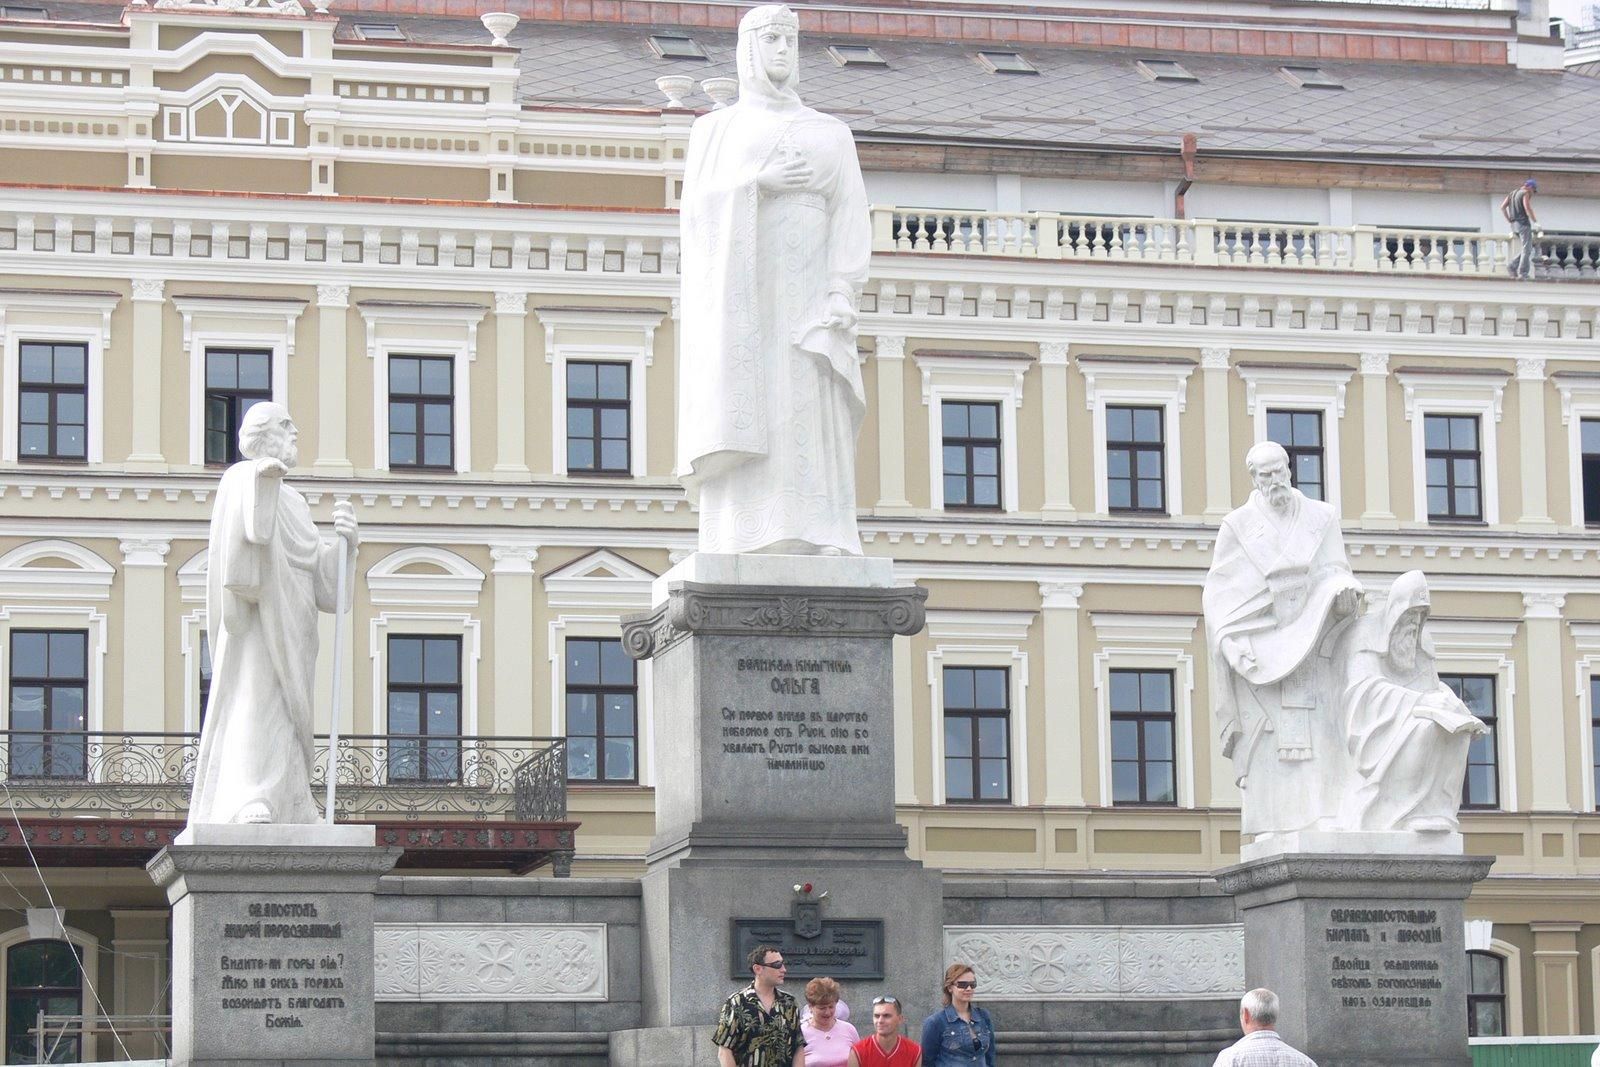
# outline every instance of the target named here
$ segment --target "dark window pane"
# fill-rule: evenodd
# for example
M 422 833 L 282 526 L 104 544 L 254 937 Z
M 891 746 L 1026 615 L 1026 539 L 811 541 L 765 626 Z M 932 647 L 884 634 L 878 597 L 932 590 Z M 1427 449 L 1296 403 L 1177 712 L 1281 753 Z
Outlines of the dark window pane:
M 238 386 L 242 389 L 261 391 L 270 391 L 270 353 L 254 352 L 238 353 Z
M 605 744 L 604 753 L 606 779 L 611 781 L 624 780 L 631 780 L 637 776 L 634 762 L 635 748 L 635 740 L 631 737 L 613 737 L 608 734 Z
M 1290 412 L 1271 411 L 1267 412 L 1267 439 L 1286 445 L 1292 444 L 1292 417 Z
M 969 436 L 974 437 L 994 438 L 998 436 L 998 406 L 993 404 L 975 404 L 969 406 Z
M 1173 725 L 1170 721 L 1149 721 L 1145 723 L 1144 736 L 1146 754 L 1149 759 L 1163 761 L 1172 761 L 1174 757 L 1173 752 L 1173 739 L 1172 735 Z
M 391 393 L 415 395 L 418 391 L 420 376 L 419 361 L 413 358 L 391 357 L 389 365 L 390 373 L 389 385 Z
M 609 737 L 632 736 L 634 732 L 635 721 L 634 696 L 630 693 L 610 693 L 605 696 L 603 711 L 603 725 L 605 734 Z
M 568 363 L 567 373 L 568 395 L 569 399 L 593 399 L 597 397 L 597 371 L 595 363 Z
M 1004 759 L 994 759 L 984 758 L 979 761 L 981 799 L 990 800 L 1004 800 L 1009 798 L 1008 761 Z
M 976 706 L 988 709 L 1002 709 L 1008 707 L 1006 690 L 1007 670 L 990 668 L 973 671 L 976 690 Z
M 431 684 L 446 684 L 457 681 L 459 644 L 453 639 L 427 639 L 425 646 L 424 680 Z
M 42 678 L 48 675 L 48 656 L 49 634 L 42 632 L 25 632 L 18 631 L 12 633 L 12 663 L 11 672 L 13 678 Z
M 616 639 L 607 639 L 599 642 L 601 659 L 600 681 L 606 685 L 633 686 L 635 678 L 635 661 L 624 651 L 621 641 Z
M 1135 762 L 1115 762 L 1112 769 L 1112 782 L 1113 802 L 1136 803 L 1140 801 L 1139 774 L 1139 765 Z
M 600 680 L 600 653 L 597 641 L 571 639 L 566 642 L 566 679 L 569 684 L 590 685 L 598 684 Z
M 1136 439 L 1143 442 L 1157 442 L 1162 441 L 1161 410 L 1152 408 L 1139 408 L 1134 410 L 1134 431 Z
M 20 380 L 25 383 L 38 383 L 47 384 L 52 382 L 54 377 L 52 354 L 49 346 L 29 344 L 23 344 L 21 348 L 20 367 Z
M 584 737 L 568 736 L 568 778 L 579 780 L 595 780 L 598 774 L 597 755 L 598 746 L 594 737 Z
M 1425 447 L 1429 449 L 1449 449 L 1449 429 L 1447 420 L 1444 416 L 1426 415 L 1424 421 L 1424 439 Z
M 451 407 L 447 404 L 430 403 L 423 406 L 423 432 L 430 434 L 450 434 L 452 430 L 452 416 Z
M 417 432 L 417 409 L 415 404 L 410 402 L 391 402 L 389 406 L 390 418 L 390 432 L 396 434 L 413 434 Z
M 593 693 L 580 693 L 568 692 L 567 697 L 567 732 L 570 737 L 579 735 L 590 736 L 598 734 L 598 696 Z
M 999 484 L 997 478 L 989 477 L 973 477 L 973 481 L 971 503 L 978 506 L 990 507 L 999 506 Z
M 625 471 L 628 467 L 628 448 L 626 442 L 607 440 L 602 443 L 601 450 L 601 469 L 608 471 Z
M 944 700 L 946 708 L 970 708 L 974 706 L 974 682 L 972 669 L 946 668 L 944 672 Z
M 629 385 L 628 381 L 629 367 L 625 364 L 601 364 L 598 368 L 598 396 L 603 399 L 624 400 L 629 397 Z
M 1131 409 L 1123 407 L 1108 407 L 1106 413 L 1107 436 L 1109 440 L 1118 441 L 1127 441 L 1132 439 L 1133 415 Z
M 968 436 L 968 406 L 960 403 L 946 402 L 941 405 L 942 409 L 942 431 L 945 438 L 959 437 L 963 438 Z
M 1176 802 L 1173 766 L 1170 762 L 1148 762 L 1145 769 L 1146 781 L 1146 802 L 1171 804 Z
M 422 683 L 422 643 L 420 639 L 396 637 L 389 640 L 389 679 L 391 683 Z
M 390 433 L 390 466 L 414 466 L 417 462 L 417 439 L 415 435 L 408 434 Z
M 427 436 L 424 440 L 424 452 L 423 461 L 425 465 L 437 467 L 447 467 L 451 465 L 452 459 L 451 439 L 446 436 Z
M 413 691 L 390 691 L 388 703 L 388 729 L 391 734 L 413 735 L 421 732 L 420 694 Z
M 600 411 L 602 437 L 621 438 L 626 437 L 628 430 L 628 411 L 624 408 L 607 408 Z
M 945 752 L 947 757 L 955 757 L 966 758 L 972 755 L 972 745 L 971 720 L 966 717 L 950 717 L 945 719 Z
M 595 412 L 593 408 L 568 406 L 567 415 L 567 432 L 569 436 L 588 437 L 594 436 L 594 426 Z
M 1600 454 L 1600 419 L 1581 419 L 1580 424 L 1580 443 L 1581 451 L 1586 454 Z
M 973 799 L 973 774 L 970 760 L 964 759 L 946 758 L 945 763 L 946 799 L 952 801 L 968 801 Z
M 1004 758 L 1008 751 L 1006 735 L 1006 719 L 996 716 L 985 716 L 978 719 L 979 747 L 979 755 L 986 758 Z
M 569 470 L 573 471 L 592 470 L 595 466 L 595 446 L 591 440 L 568 439 L 568 458 L 567 465 Z
M 1113 719 L 1111 723 L 1111 751 L 1113 760 L 1127 760 L 1137 762 L 1139 746 L 1139 730 L 1137 722 L 1129 720 L 1117 720 Z
M 454 692 L 431 691 L 427 693 L 425 726 L 424 732 L 437 736 L 449 736 L 459 734 L 459 698 Z
M 427 359 L 420 362 L 420 393 L 432 396 L 452 396 L 451 369 L 451 359 Z

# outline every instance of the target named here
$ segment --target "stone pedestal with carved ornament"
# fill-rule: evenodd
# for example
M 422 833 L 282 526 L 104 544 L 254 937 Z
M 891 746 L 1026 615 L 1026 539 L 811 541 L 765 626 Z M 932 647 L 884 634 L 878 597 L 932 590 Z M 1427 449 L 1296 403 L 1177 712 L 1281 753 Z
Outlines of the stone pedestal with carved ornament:
M 776 944 L 789 962 L 789 985 L 797 994 L 807 978 L 825 974 L 842 982 L 846 1001 L 861 1007 L 881 991 L 925 999 L 927 983 L 941 970 L 942 892 L 940 875 L 906 856 L 906 834 L 894 814 L 893 639 L 922 630 L 926 591 L 893 585 L 892 561 L 847 557 L 695 554 L 657 581 L 654 611 L 625 621 L 623 646 L 636 658 L 652 660 L 657 822 L 643 883 L 644 1017 L 650 1028 L 712 1024 L 726 994 L 751 980 L 744 956 L 759 943 Z

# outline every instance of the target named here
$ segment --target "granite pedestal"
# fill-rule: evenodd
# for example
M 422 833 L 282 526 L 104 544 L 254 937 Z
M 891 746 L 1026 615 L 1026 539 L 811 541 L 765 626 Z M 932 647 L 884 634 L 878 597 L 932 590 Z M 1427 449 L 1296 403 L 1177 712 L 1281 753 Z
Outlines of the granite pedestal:
M 172 1067 L 310 1067 L 315 1064 L 363 1067 L 374 1063 L 373 896 L 380 876 L 392 869 L 402 850 L 375 847 L 372 826 L 219 825 L 192 827 L 150 861 L 147 869 L 172 904 Z
M 1462 905 L 1473 884 L 1487 876 L 1493 858 L 1454 856 L 1355 856 L 1343 854 L 1300 854 L 1254 860 L 1216 872 L 1218 886 L 1234 896 L 1245 933 L 1246 988 L 1267 987 L 1279 995 L 1282 1005 L 1278 1028 L 1284 1037 L 1323 1067 L 1369 1067 L 1373 1064 L 1405 1064 L 1409 1067 L 1465 1067 L 1471 1063 L 1465 1014 L 1468 991 Z
M 893 638 L 923 628 L 925 590 L 893 586 L 892 561 L 850 558 L 696 555 L 657 582 L 655 610 L 625 621 L 624 645 L 634 657 L 652 659 L 655 716 L 656 828 L 643 881 L 644 1020 L 647 1027 L 708 1026 L 728 992 L 751 979 L 742 957 L 756 942 L 774 941 L 790 961 L 790 990 L 797 993 L 808 976 L 824 972 L 841 981 L 847 1001 L 862 1004 L 886 988 L 907 996 L 925 988 L 942 967 L 942 892 L 940 875 L 906 856 L 906 837 L 894 814 Z M 813 885 L 810 899 L 794 889 Z

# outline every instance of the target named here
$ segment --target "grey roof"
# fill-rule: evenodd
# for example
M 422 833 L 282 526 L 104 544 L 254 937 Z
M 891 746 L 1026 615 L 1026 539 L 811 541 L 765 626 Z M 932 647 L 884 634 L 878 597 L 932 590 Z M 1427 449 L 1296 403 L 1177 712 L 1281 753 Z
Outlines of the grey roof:
M 997 142 L 1046 147 L 1175 149 L 1183 133 L 1196 133 L 1203 154 L 1236 153 L 1335 158 L 1441 158 L 1508 162 L 1537 157 L 1542 166 L 1600 160 L 1600 77 L 1499 67 L 1261 59 L 1184 53 L 1170 55 L 1199 79 L 1192 83 L 1150 81 L 1138 71 L 1138 60 L 1160 53 L 1018 45 L 1039 74 L 993 74 L 976 60 L 979 44 L 909 39 L 838 37 L 815 33 L 802 37 L 802 94 L 809 105 L 841 117 L 866 141 Z M 658 108 L 666 101 L 653 82 L 663 74 L 688 74 L 697 80 L 734 74 L 736 33 L 689 27 L 522 21 L 508 40 L 522 50 L 519 95 L 522 104 L 608 109 Z M 415 17 L 345 10 L 340 32 L 348 35 L 356 22 L 394 22 L 418 43 L 487 45 L 489 36 L 477 19 Z M 80 1 L 31 0 L 49 9 L 52 19 L 115 22 L 121 7 Z M 647 44 L 652 32 L 685 33 L 705 47 L 707 61 L 662 59 Z M 826 51 L 832 43 L 871 44 L 888 66 L 840 67 Z M 1279 71 L 1284 65 L 1317 65 L 1344 89 L 1301 88 Z M 710 103 L 698 90 L 688 103 L 704 108 Z

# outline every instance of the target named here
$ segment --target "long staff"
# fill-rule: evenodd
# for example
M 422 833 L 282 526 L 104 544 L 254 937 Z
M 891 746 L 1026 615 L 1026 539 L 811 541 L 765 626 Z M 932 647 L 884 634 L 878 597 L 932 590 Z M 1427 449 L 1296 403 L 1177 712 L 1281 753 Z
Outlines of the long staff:
M 344 645 L 343 617 L 349 606 L 346 586 L 348 558 L 350 547 L 340 535 L 336 570 L 337 580 L 335 600 L 336 607 L 334 623 L 332 673 L 332 707 L 326 768 L 325 823 L 332 825 L 335 820 L 335 785 L 341 711 L 341 700 Z

